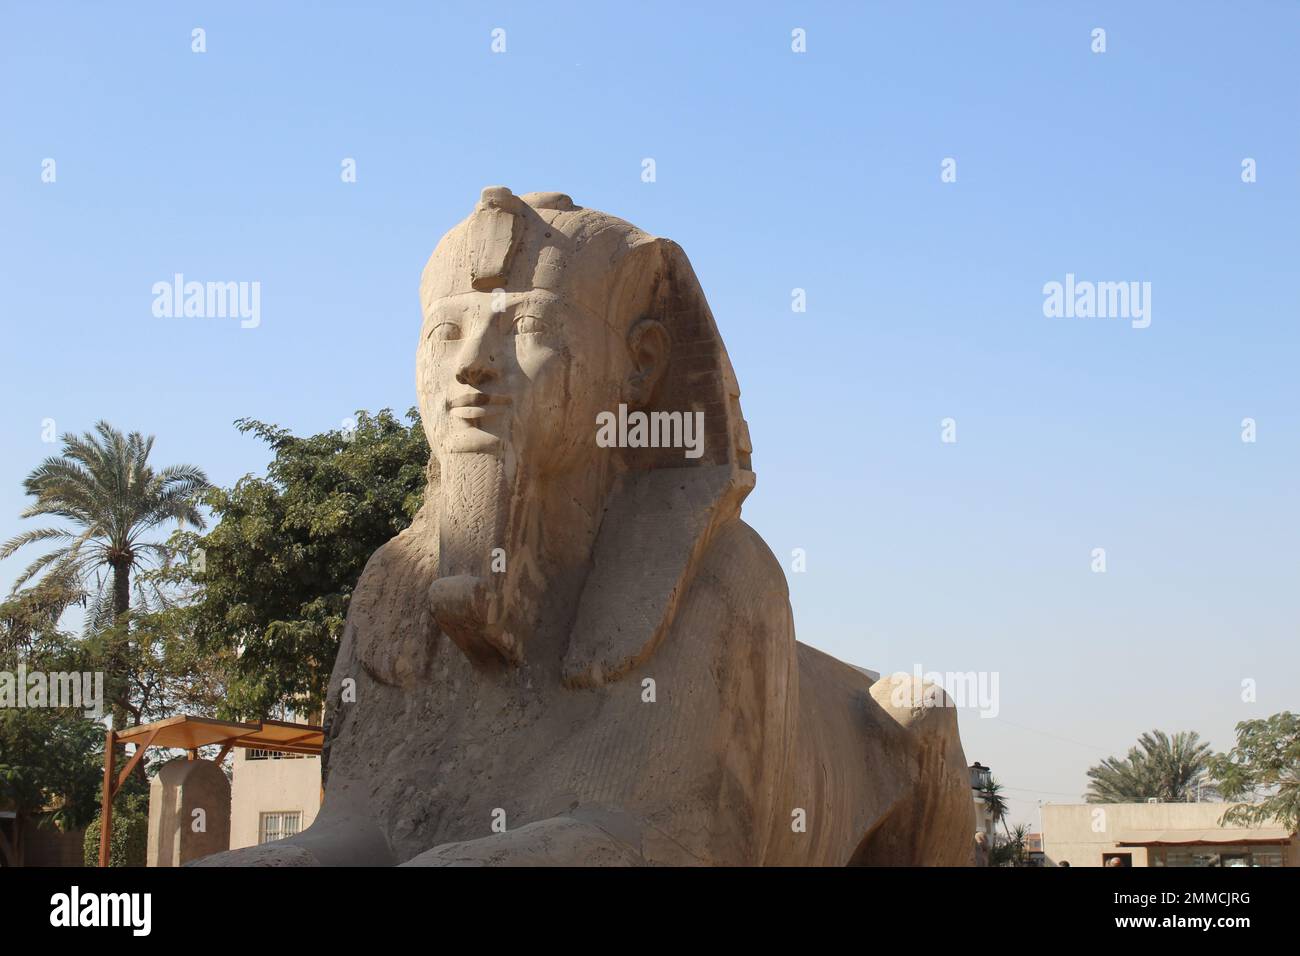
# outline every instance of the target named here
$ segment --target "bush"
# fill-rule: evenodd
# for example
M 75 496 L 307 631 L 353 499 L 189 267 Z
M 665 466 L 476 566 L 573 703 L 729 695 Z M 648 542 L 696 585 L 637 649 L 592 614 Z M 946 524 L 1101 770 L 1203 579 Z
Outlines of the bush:
M 121 795 L 114 801 L 112 818 L 111 851 L 111 867 L 142 867 L 146 865 L 148 836 L 148 795 L 131 793 Z M 98 866 L 101 822 L 101 814 L 97 814 L 86 829 L 83 850 L 83 858 L 86 866 Z

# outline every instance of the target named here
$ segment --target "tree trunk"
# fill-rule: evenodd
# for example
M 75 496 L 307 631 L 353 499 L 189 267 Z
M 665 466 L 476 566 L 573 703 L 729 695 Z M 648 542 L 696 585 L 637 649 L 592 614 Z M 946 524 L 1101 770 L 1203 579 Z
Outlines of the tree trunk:
M 120 560 L 115 560 L 112 565 L 113 575 L 113 614 L 115 623 L 125 613 L 129 610 L 130 590 L 130 566 L 128 562 Z
M 112 561 L 113 587 L 114 642 L 109 660 L 114 673 L 122 680 L 120 696 L 112 703 L 113 730 L 120 731 L 128 727 L 132 709 L 128 698 L 130 685 L 125 673 L 126 659 L 129 654 L 129 624 L 125 616 L 130 608 L 130 558 Z M 134 775 L 147 781 L 143 759 L 136 766 Z M 116 756 L 120 760 L 125 758 L 124 749 L 119 745 Z

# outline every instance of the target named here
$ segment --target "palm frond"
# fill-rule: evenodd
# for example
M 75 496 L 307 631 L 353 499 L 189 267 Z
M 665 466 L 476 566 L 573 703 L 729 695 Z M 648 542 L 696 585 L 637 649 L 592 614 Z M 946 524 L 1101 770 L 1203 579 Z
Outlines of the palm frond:
M 0 545 L 0 559 L 9 557 L 20 548 L 28 544 L 50 540 L 67 540 L 75 537 L 72 533 L 64 529 L 52 528 L 44 528 L 22 532 Z

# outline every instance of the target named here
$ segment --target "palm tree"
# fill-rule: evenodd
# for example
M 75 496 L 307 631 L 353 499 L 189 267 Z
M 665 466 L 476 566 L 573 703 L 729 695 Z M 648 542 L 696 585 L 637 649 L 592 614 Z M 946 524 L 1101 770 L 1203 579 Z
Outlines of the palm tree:
M 1086 798 L 1089 803 L 1119 803 L 1142 802 L 1154 798 L 1164 802 L 1177 802 L 1185 800 L 1195 791 L 1196 782 L 1205 775 L 1211 755 L 1210 744 L 1201 741 L 1197 732 L 1178 732 L 1171 736 L 1162 731 L 1154 730 L 1140 736 L 1137 746 L 1130 748 L 1125 758 L 1107 758 L 1086 772 L 1090 782 Z
M 21 517 L 53 516 L 70 522 L 74 528 L 49 527 L 25 531 L 0 546 L 0 560 L 29 544 L 58 541 L 60 546 L 34 560 L 14 583 L 14 591 L 45 571 L 42 582 L 56 580 L 76 583 L 83 597 L 89 593 L 94 579 L 95 605 L 88 622 L 93 630 L 121 623 L 130 609 L 133 572 L 171 559 L 172 551 L 166 544 L 145 540 L 147 534 L 168 520 L 202 529 L 204 523 L 197 506 L 199 496 L 209 486 L 204 472 L 193 465 L 172 465 L 155 472 L 147 461 L 155 439 L 133 432 L 126 436 L 102 420 L 91 434 L 63 436 L 63 455 L 48 458 L 24 480 L 25 491 L 37 500 L 21 512 Z M 115 700 L 114 726 L 118 726 L 128 702 Z M 108 662 L 120 671 L 120 660 L 112 653 Z M 104 584 L 112 584 L 107 601 Z M 111 622 L 104 618 L 111 609 Z
M 1012 860 L 1014 866 L 1023 866 L 1026 862 L 1029 846 L 1029 828 L 1027 824 L 1021 823 L 1016 825 L 1009 836 L 1009 844 L 1012 849 Z
M 1010 838 L 1010 832 L 1007 828 L 1006 817 L 1009 811 L 1009 806 L 1006 799 L 1003 795 L 1003 786 L 990 776 L 978 792 L 988 811 L 994 827 L 1000 822 Z
M 1008 834 L 1008 839 L 994 848 L 991 860 L 991 864 L 995 866 L 1005 866 L 1020 867 L 1026 865 L 1027 859 L 1029 835 L 1029 825 L 1021 823 L 1016 825 Z
M 24 489 L 37 500 L 20 514 L 24 518 L 48 515 L 63 518 L 78 526 L 76 531 L 52 527 L 25 531 L 0 546 L 0 559 L 6 558 L 25 545 L 54 540 L 63 545 L 37 558 L 14 583 L 14 591 L 47 568 L 62 575 L 68 573 L 85 584 L 102 569 L 111 569 L 111 605 L 114 622 L 130 608 L 131 574 L 151 560 L 167 561 L 172 554 L 165 544 L 141 540 L 145 534 L 169 519 L 201 529 L 205 526 L 197 507 L 198 496 L 209 486 L 203 471 L 193 465 L 175 465 L 156 472 L 147 463 L 155 439 L 133 431 L 128 437 L 102 420 L 91 434 L 63 436 L 63 455 L 47 459 L 25 479 Z

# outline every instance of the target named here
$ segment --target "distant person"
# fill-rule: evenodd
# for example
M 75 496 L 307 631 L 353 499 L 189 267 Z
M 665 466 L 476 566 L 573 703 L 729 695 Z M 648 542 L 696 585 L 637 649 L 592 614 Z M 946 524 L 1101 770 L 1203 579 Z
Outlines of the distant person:
M 1063 860 L 1058 863 L 1058 867 L 1066 868 L 1070 867 L 1070 863 L 1066 860 Z

